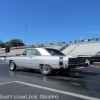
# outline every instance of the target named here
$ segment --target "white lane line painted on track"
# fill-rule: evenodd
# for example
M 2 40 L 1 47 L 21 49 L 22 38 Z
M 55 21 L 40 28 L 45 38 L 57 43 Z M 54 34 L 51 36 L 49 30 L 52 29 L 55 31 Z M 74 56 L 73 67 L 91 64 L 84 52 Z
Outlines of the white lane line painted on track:
M 11 82 L 0 83 L 0 85 L 3 85 L 15 82 L 16 81 L 9 81 Z
M 100 100 L 100 99 L 92 97 L 87 96 L 74 93 L 64 91 L 50 88 L 37 85 L 24 82 L 18 81 L 14 81 L 14 82 L 26 85 L 38 88 L 51 91 L 63 94 L 72 96 L 84 99 L 91 100 Z
M 80 85 L 82 85 L 77 83 L 71 82 L 71 83 L 71 84 L 79 86 Z

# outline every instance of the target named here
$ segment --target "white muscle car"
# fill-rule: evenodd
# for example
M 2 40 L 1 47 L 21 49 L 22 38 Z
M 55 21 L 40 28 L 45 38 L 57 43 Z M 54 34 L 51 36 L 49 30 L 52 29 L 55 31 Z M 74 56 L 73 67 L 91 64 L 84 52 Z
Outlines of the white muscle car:
M 49 48 L 29 48 L 27 49 L 20 55 L 10 57 L 6 57 L 5 61 L 6 59 L 6 61 L 9 65 L 10 70 L 13 71 L 17 68 L 15 67 L 21 67 L 31 69 L 40 69 L 40 72 L 44 75 L 50 75 L 52 74 L 54 70 L 67 70 L 71 68 L 74 68 L 83 66 L 87 66 L 87 63 L 85 63 L 85 59 L 77 57 L 70 57 L 65 55 L 59 51 L 55 49 Z

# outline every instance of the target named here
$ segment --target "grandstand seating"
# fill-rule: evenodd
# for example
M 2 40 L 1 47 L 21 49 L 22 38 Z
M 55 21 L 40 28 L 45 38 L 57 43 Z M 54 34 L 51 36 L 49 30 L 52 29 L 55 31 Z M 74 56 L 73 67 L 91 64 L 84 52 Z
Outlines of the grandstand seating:
M 68 46 L 67 48 L 62 51 L 64 54 L 69 55 L 93 55 L 97 52 L 100 51 L 100 43 L 92 43 L 90 44 L 77 44 Z
M 3 51 L 0 51 L 0 55 L 4 53 L 5 53 L 4 49 Z
M 62 49 L 62 53 L 64 53 L 66 55 L 74 49 L 77 45 L 69 45 L 68 47 L 63 50 Z
M 63 52 L 61 53 L 64 53 L 66 55 L 93 55 L 97 52 L 100 51 L 100 43 L 89 43 L 91 44 L 87 43 L 89 44 L 76 44 L 70 45 L 61 51 Z M 11 49 L 9 53 L 7 53 L 8 56 L 12 56 L 18 54 L 22 54 L 22 52 L 26 49 L 23 48 L 21 49 Z M 64 46 L 48 46 L 48 48 L 53 48 L 59 50 L 62 48 L 64 48 Z M 6 56 L 5 49 L 1 49 L 0 52 L 0 56 Z
M 93 55 L 97 52 L 100 51 L 100 43 L 89 43 L 91 44 L 87 43 L 89 44 L 74 44 L 70 45 L 64 49 L 62 50 L 62 54 L 63 53 L 66 55 L 73 55 L 71 56 L 76 55 Z M 22 54 L 22 52 L 26 49 L 23 48 L 21 49 L 11 49 L 9 53 L 7 53 L 8 56 L 12 56 L 18 54 Z M 48 46 L 48 48 L 53 48 L 59 50 L 63 48 L 65 47 L 63 46 Z M 0 56 L 6 56 L 5 49 L 1 49 L 0 52 Z
M 23 49 L 11 49 L 9 53 L 7 53 L 7 56 L 13 56 L 17 54 L 22 54 L 24 52 L 25 48 L 21 48 Z M 59 50 L 64 46 L 50 46 L 47 48 L 53 48 Z M 0 56 L 6 56 L 5 49 L 4 50 L 0 50 Z M 28 49 L 28 48 L 27 47 L 27 49 Z
M 65 46 L 52 46 L 51 48 L 59 50 Z
M 25 49 L 13 49 L 12 51 L 11 49 L 9 53 L 7 53 L 7 56 L 12 56 L 18 54 L 22 54 L 23 53 Z M 5 51 L 4 53 L 0 54 L 0 56 L 6 56 L 6 55 Z

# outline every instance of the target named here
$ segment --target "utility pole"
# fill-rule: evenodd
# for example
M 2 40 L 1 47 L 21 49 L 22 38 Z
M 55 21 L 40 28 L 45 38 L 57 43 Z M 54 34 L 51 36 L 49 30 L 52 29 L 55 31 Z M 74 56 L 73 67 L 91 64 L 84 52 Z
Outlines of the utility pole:
M 28 25 L 26 25 L 28 24 L 24 25 L 25 31 L 25 49 L 26 47 L 26 29 Z

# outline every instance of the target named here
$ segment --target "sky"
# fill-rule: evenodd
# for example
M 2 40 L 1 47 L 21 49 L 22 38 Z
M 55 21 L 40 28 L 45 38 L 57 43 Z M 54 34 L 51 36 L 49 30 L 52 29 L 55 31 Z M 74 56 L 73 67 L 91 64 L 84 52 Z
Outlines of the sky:
M 26 43 L 27 45 L 34 44 L 39 44 L 47 42 L 49 43 L 54 42 L 60 42 L 64 41 L 67 43 L 68 43 L 72 40 L 86 39 L 95 38 L 100 38 L 100 0 L 0 0 L 0 39 L 4 42 L 10 41 L 12 39 L 21 39 L 25 44 L 25 36 L 26 38 Z M 27 28 L 23 27 L 27 24 Z

